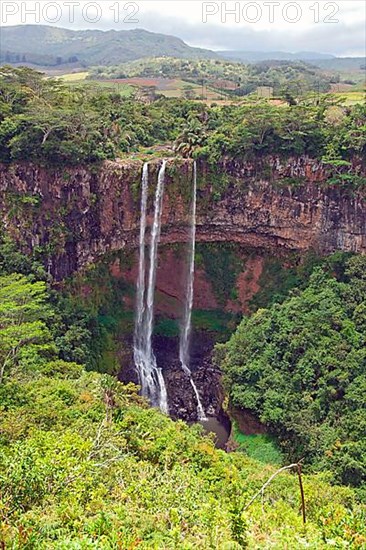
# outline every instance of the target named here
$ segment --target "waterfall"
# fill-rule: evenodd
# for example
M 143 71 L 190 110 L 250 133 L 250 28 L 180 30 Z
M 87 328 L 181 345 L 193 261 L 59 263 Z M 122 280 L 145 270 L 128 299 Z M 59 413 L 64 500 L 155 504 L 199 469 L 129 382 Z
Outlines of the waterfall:
M 191 322 L 194 288 L 195 253 L 196 221 L 197 184 L 197 165 L 194 161 L 193 170 L 193 195 L 191 211 L 191 220 L 189 240 L 187 280 L 186 285 L 186 295 L 183 318 L 181 326 L 179 349 L 179 356 L 182 367 L 184 371 L 188 375 L 197 400 L 197 412 L 198 420 L 205 420 L 206 416 L 201 402 L 198 390 L 193 380 L 189 366 L 190 362 L 190 355 L 189 351 L 191 328 Z
M 136 367 L 140 364 L 141 359 L 140 355 L 143 348 L 143 334 L 144 312 L 145 282 L 145 244 L 146 222 L 147 199 L 148 193 L 148 163 L 144 163 L 142 175 L 141 206 L 140 231 L 139 240 L 139 265 L 136 292 L 136 313 L 135 322 L 134 345 L 134 356 Z M 142 385 L 142 381 L 140 378 L 140 382 Z
M 160 238 L 162 208 L 165 178 L 166 161 L 163 162 L 159 171 L 154 204 L 154 218 L 151 230 L 151 236 L 149 258 L 149 267 L 147 283 L 147 288 L 145 289 L 146 272 L 145 251 L 146 217 L 148 186 L 148 166 L 146 162 L 143 168 L 142 182 L 139 257 L 139 269 L 137 281 L 137 292 L 136 315 L 134 339 L 134 359 L 140 382 L 142 395 L 146 396 L 154 406 L 158 406 L 163 412 L 168 413 L 167 393 L 162 371 L 157 365 L 156 359 L 152 347 L 152 339 L 154 315 L 154 302 L 156 275 L 158 243 Z

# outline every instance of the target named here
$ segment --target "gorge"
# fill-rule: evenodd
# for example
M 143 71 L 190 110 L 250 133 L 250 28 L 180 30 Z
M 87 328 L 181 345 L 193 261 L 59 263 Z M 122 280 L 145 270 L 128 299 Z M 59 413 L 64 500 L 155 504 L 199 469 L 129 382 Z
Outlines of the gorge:
M 0 71 L 0 549 L 201 550 L 366 548 L 366 118 L 361 61 L 346 59 L 343 75 L 303 63 L 270 61 L 251 65 L 215 60 L 180 55 L 169 36 L 155 35 L 169 57 L 140 44 L 135 61 L 117 65 L 79 66 L 80 56 L 65 52 L 44 72 L 36 70 L 26 50 L 12 57 L 11 47 Z M 85 41 L 99 58 L 101 30 L 84 29 Z M 49 26 L 49 42 L 59 43 L 65 30 Z M 103 50 L 107 55 L 119 35 L 112 30 Z M 38 28 L 23 24 L 15 32 L 31 35 Z M 62 61 L 70 57 L 70 72 L 64 74 Z M 148 39 L 149 32 L 137 30 L 140 38 Z M 154 25 L 167 24 L 164 13 Z
M 366 247 L 366 216 L 362 191 L 328 182 L 337 175 L 333 168 L 308 157 L 281 160 L 277 157 L 270 157 L 260 162 L 225 162 L 226 179 L 218 181 L 218 173 L 205 164 L 176 158 L 149 160 L 148 164 L 138 160 L 107 162 L 96 168 L 83 167 L 54 169 L 28 164 L 3 165 L 0 172 L 1 208 L 5 231 L 28 253 L 39 250 L 46 259 L 49 271 L 58 283 L 98 262 L 106 264 L 111 278 L 122 283 L 124 288 L 114 306 L 132 314 L 137 303 L 133 344 L 129 329 L 122 330 L 117 351 L 121 380 L 141 382 L 143 394 L 174 417 L 192 420 L 220 414 L 223 398 L 219 372 L 211 362 L 211 350 L 219 332 L 226 329 L 211 328 L 224 316 L 223 326 L 235 327 L 235 316 L 250 312 L 252 299 L 259 295 L 263 286 L 261 278 L 269 261 L 277 261 L 284 270 L 291 268 L 309 251 L 322 256 L 337 251 L 365 253 Z M 195 317 L 190 360 L 187 351 L 189 344 L 192 306 Z M 232 278 L 225 280 L 226 261 L 231 262 Z M 87 278 L 80 291 L 87 295 L 90 290 Z M 365 170 L 360 163 L 355 164 L 360 174 Z M 153 315 L 158 323 L 153 333 Z M 138 365 L 139 380 L 136 376 L 134 364 Z M 145 242 L 151 247 L 146 257 Z M 131 350 L 121 355 L 118 348 Z M 145 240 L 151 227 L 151 239 Z

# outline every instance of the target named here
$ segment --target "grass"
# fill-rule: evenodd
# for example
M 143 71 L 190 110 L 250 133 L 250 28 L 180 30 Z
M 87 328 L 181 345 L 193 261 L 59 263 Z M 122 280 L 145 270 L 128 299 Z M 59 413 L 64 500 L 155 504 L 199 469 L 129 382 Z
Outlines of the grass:
M 360 103 L 364 103 L 366 99 L 366 95 L 364 91 L 348 91 L 344 92 L 338 92 L 334 94 L 337 98 L 341 98 L 344 105 L 354 105 Z
M 278 447 L 275 438 L 267 434 L 256 434 L 248 435 L 244 434 L 240 431 L 236 422 L 233 423 L 233 437 L 235 442 L 239 445 L 238 450 L 244 453 L 253 459 L 266 464 L 281 465 L 283 462 L 283 456 Z
M 62 75 L 59 78 L 65 82 L 77 82 L 84 81 L 87 77 L 89 73 L 87 72 L 79 72 L 75 73 L 71 73 Z
M 123 97 L 127 97 L 131 96 L 135 89 L 135 87 L 127 83 L 123 83 L 120 81 L 115 81 L 111 80 L 107 81 L 97 80 L 89 80 L 87 79 L 89 72 L 78 72 L 76 73 L 71 73 L 62 75 L 58 77 L 65 83 L 71 86 L 87 86 L 96 90 L 100 89 L 104 89 L 107 91 L 115 92 L 119 93 Z

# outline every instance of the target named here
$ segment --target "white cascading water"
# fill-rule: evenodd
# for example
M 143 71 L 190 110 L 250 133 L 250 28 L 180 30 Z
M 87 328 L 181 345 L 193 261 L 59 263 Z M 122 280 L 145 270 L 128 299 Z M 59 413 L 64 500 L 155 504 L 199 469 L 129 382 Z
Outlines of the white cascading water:
M 158 406 L 163 412 L 168 413 L 167 393 L 162 371 L 157 365 L 156 359 L 152 347 L 152 339 L 154 315 L 154 303 L 158 244 L 160 237 L 162 208 L 164 189 L 166 161 L 163 162 L 159 171 L 154 204 L 154 218 L 151 233 L 147 287 L 145 290 L 145 273 L 146 269 L 145 254 L 146 215 L 148 187 L 148 167 L 147 163 L 143 166 L 141 205 L 139 271 L 137 281 L 137 307 L 134 340 L 134 358 L 140 381 L 142 394 L 149 399 L 153 406 Z
M 197 165 L 194 161 L 193 170 L 193 194 L 191 214 L 191 220 L 188 259 L 188 271 L 186 289 L 186 295 L 183 318 L 181 326 L 179 352 L 179 356 L 182 368 L 189 378 L 197 400 L 197 416 L 199 421 L 206 420 L 206 416 L 201 402 L 198 390 L 193 380 L 191 372 L 189 367 L 190 363 L 190 355 L 189 351 L 191 328 L 191 321 L 194 290 L 195 253 L 196 221 L 197 182 Z
M 143 167 L 141 187 L 141 213 L 140 224 L 139 247 L 139 266 L 136 290 L 136 314 L 135 321 L 134 344 L 134 356 L 135 364 L 138 370 L 138 374 L 140 375 L 139 366 L 141 362 L 141 355 L 144 345 L 143 330 L 144 320 L 145 277 L 145 244 L 146 222 L 146 217 L 148 190 L 148 163 L 144 163 Z M 142 386 L 142 381 L 140 378 L 140 382 Z

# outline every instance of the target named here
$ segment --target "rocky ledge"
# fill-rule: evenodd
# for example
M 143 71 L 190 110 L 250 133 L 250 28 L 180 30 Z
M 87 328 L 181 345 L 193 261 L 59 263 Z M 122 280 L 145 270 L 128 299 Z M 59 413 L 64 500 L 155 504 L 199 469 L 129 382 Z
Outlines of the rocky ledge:
M 337 171 L 317 160 L 304 157 L 284 161 L 272 156 L 261 164 L 244 161 L 222 161 L 215 174 L 200 162 L 197 211 L 197 240 L 205 242 L 223 241 L 236 242 L 254 248 L 304 251 L 311 248 L 326 254 L 338 250 L 362 253 L 366 252 L 366 221 L 365 194 L 349 186 L 328 184 Z M 0 165 L 0 212 L 4 228 L 28 251 L 40 246 L 47 251 L 49 268 L 58 281 L 109 252 L 126 248 L 136 248 L 139 230 L 139 193 L 142 161 L 106 162 L 98 167 L 79 167 L 52 169 L 26 164 Z M 166 189 L 164 198 L 161 243 L 187 242 L 188 207 L 192 186 L 192 160 L 170 159 L 168 163 Z M 150 161 L 150 191 L 148 220 L 150 224 L 153 214 L 153 197 L 159 161 Z M 227 183 L 217 184 L 217 174 L 225 174 Z M 362 175 L 363 167 L 356 163 L 353 172 Z
M 155 336 L 153 345 L 158 364 L 162 369 L 167 389 L 169 410 L 170 416 L 175 419 L 182 419 L 189 422 L 197 422 L 197 401 L 192 388 L 189 377 L 183 372 L 179 359 L 178 342 L 176 338 Z M 211 417 L 219 417 L 222 412 L 224 394 L 221 382 L 221 373 L 212 363 L 211 357 L 214 341 L 207 335 L 203 333 L 195 333 L 192 343 L 191 365 L 192 377 L 199 391 L 202 404 L 206 414 Z M 138 384 L 138 379 L 131 352 L 120 358 L 121 368 L 119 378 L 123 383 L 133 382 Z M 132 342 L 125 340 L 123 348 L 132 350 Z

